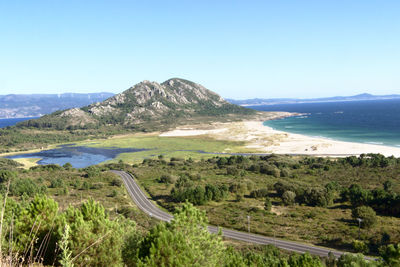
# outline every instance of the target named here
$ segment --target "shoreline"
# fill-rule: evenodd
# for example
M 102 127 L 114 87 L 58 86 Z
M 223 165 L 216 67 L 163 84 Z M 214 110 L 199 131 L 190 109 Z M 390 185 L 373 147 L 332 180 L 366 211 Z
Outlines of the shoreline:
M 360 142 L 349 140 L 341 140 L 340 138 L 330 137 L 319 135 L 314 135 L 303 133 L 295 133 L 293 132 L 276 129 L 268 125 L 265 125 L 264 122 L 269 121 L 271 120 L 267 120 L 263 122 L 263 126 L 271 128 L 274 131 L 278 132 L 282 132 L 294 135 L 300 135 L 312 138 L 328 140 L 329 141 L 335 141 L 339 142 L 352 143 L 364 145 L 370 145 L 393 148 L 396 149 L 396 148 L 400 148 L 400 145 L 392 145 L 386 144 L 382 142 L 372 142 L 374 141 L 368 142 Z M 276 119 L 271 119 L 274 120 Z
M 276 130 L 271 127 L 263 125 L 264 121 L 270 120 L 276 118 L 266 118 L 262 119 L 237 122 L 217 123 L 209 125 L 196 125 L 179 127 L 171 131 L 161 133 L 160 136 L 169 137 L 173 137 L 206 136 L 217 140 L 240 141 L 245 142 L 245 148 L 252 150 L 257 153 L 294 154 L 316 156 L 327 156 L 336 157 L 357 155 L 371 153 L 379 153 L 388 156 L 400 157 L 400 148 L 389 146 L 352 142 L 342 141 L 321 137 L 315 137 Z M 288 114 L 279 114 L 282 116 L 288 116 Z M 230 151 L 221 151 L 228 153 Z

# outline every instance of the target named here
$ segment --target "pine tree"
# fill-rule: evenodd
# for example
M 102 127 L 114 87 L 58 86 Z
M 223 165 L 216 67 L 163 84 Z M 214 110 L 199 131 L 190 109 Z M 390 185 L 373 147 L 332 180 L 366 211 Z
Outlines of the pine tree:
M 225 248 L 219 235 L 214 235 L 209 232 L 207 228 L 208 221 L 204 211 L 197 209 L 191 204 L 187 202 L 178 211 L 173 221 L 169 223 L 162 223 L 153 228 L 148 236 L 142 242 L 138 253 L 140 262 L 138 266 L 220 266 L 223 264 Z

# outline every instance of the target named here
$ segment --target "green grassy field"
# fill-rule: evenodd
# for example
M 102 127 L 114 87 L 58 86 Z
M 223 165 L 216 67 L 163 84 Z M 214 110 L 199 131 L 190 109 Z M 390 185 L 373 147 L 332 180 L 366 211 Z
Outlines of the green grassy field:
M 121 154 L 115 159 L 108 162 L 118 162 L 120 159 L 127 163 L 138 163 L 147 158 L 156 158 L 161 155 L 168 159 L 172 157 L 200 159 L 212 156 L 214 154 L 200 153 L 196 151 L 203 151 L 213 153 L 218 153 L 222 152 L 229 153 L 248 153 L 252 152 L 244 147 L 245 143 L 243 142 L 222 141 L 204 137 L 163 137 L 152 135 L 131 135 L 129 136 L 116 137 L 96 142 L 78 142 L 77 145 L 80 145 L 92 147 L 100 147 L 105 148 L 109 147 L 126 148 L 131 148 L 150 149 L 145 151 L 130 153 L 125 153 Z

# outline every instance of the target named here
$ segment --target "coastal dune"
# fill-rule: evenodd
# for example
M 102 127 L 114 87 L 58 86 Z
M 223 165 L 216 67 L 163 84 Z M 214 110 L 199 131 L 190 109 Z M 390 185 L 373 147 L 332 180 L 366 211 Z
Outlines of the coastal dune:
M 255 153 L 297 154 L 307 155 L 340 157 L 341 156 L 357 155 L 369 153 L 379 153 L 388 156 L 400 157 L 400 148 L 378 145 L 350 142 L 332 140 L 327 138 L 313 137 L 279 131 L 263 125 L 263 120 L 253 120 L 249 121 L 220 123 L 215 123 L 208 125 L 199 125 L 180 127 L 174 130 L 166 132 L 160 134 L 160 136 L 206 136 L 218 140 L 241 141 L 245 141 L 245 147 Z

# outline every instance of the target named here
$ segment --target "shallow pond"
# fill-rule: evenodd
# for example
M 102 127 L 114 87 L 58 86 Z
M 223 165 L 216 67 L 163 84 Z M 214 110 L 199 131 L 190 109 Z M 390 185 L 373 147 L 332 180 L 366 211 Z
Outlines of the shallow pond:
M 57 164 L 61 166 L 69 162 L 75 168 L 84 168 L 89 166 L 94 165 L 113 159 L 122 153 L 127 153 L 138 152 L 147 150 L 148 149 L 125 148 L 99 148 L 80 146 L 74 146 L 74 144 L 69 145 L 63 145 L 58 147 L 54 149 L 41 151 L 36 153 L 28 153 L 5 157 L 10 159 L 23 158 L 41 158 L 41 160 L 37 163 L 41 165 L 52 164 Z

